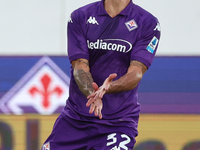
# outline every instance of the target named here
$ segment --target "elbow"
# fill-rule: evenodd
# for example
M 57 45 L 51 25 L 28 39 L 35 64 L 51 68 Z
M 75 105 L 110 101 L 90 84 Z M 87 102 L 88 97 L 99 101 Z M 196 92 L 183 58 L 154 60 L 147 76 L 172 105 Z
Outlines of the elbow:
M 141 73 L 136 73 L 135 77 L 132 83 L 133 83 L 131 87 L 130 86 L 130 90 L 135 89 L 133 88 L 137 87 L 138 84 L 141 80 L 143 76 L 143 74 Z
M 138 81 L 138 82 L 142 79 L 143 75 L 142 73 L 136 73 L 136 78 Z

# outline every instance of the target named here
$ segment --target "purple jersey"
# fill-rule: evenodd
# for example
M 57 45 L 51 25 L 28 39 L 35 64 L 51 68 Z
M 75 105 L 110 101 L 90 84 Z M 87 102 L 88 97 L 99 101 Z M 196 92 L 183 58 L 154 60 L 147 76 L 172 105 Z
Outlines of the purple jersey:
M 100 86 L 101 86 L 106 78 L 112 73 L 117 73 L 117 79 L 126 74 L 131 60 L 136 60 L 141 62 L 149 68 L 152 62 L 159 42 L 160 34 L 160 27 L 157 19 L 151 14 L 135 4 L 131 1 L 127 7 L 119 14 L 113 18 L 110 17 L 105 10 L 103 2 L 104 0 L 87 5 L 76 10 L 72 13 L 68 25 L 68 53 L 70 62 L 76 59 L 84 58 L 89 60 L 90 71 L 95 82 Z M 138 117 L 140 110 L 140 106 L 138 102 L 138 86 L 132 90 L 115 94 L 105 94 L 102 99 L 103 103 L 103 107 L 102 111 L 103 119 L 101 120 L 92 114 L 89 114 L 89 109 L 86 105 L 87 99 L 81 92 L 78 87 L 73 76 L 73 70 L 71 67 L 71 74 L 70 91 L 66 106 L 63 111 L 66 115 L 74 119 L 86 121 L 89 121 L 112 125 L 122 122 L 129 126 L 137 128 Z

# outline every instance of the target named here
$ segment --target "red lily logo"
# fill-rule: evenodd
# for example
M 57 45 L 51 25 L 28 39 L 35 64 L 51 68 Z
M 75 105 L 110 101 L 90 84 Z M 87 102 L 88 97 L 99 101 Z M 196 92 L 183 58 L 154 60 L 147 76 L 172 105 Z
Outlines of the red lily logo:
M 43 90 L 38 90 L 40 89 L 35 86 L 32 87 L 29 91 L 32 96 L 35 96 L 35 94 L 40 94 L 43 98 L 42 104 L 44 108 L 47 108 L 45 109 L 49 108 L 50 104 L 50 96 L 55 93 L 56 94 L 60 97 L 63 92 L 62 88 L 58 86 L 57 86 L 52 90 L 49 89 L 51 82 L 52 81 L 49 75 L 48 74 L 44 74 L 44 76 L 40 79 L 42 80 L 40 80 L 42 84 Z
M 9 114 L 13 113 L 19 115 L 27 113 L 37 113 L 45 115 L 49 115 L 55 113 L 60 113 L 65 105 L 66 105 L 66 101 L 69 96 L 69 86 L 70 80 L 68 76 L 48 57 L 42 57 L 20 80 L 15 84 L 13 88 L 8 91 L 1 99 L 1 107 L 0 108 L 4 113 Z

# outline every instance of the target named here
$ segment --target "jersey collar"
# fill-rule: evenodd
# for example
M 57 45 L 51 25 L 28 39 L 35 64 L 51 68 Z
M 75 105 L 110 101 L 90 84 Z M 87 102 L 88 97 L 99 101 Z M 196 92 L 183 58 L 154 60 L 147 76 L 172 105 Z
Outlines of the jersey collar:
M 132 8 L 134 5 L 135 4 L 131 1 L 133 0 L 131 0 L 129 4 L 125 7 L 125 9 L 120 12 L 119 15 L 127 16 L 131 13 L 129 13 Z M 104 1 L 106 0 L 101 0 L 98 10 L 98 14 L 101 15 L 108 15 L 104 7 Z

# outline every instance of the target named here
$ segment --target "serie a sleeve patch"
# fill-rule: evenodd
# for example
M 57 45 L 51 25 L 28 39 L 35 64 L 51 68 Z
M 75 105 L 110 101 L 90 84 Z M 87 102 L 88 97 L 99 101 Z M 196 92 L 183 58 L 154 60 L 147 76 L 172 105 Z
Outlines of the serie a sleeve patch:
M 147 49 L 150 53 L 154 53 L 154 49 L 155 50 L 157 45 L 159 41 L 155 36 L 154 36 L 150 43 L 148 44 Z

